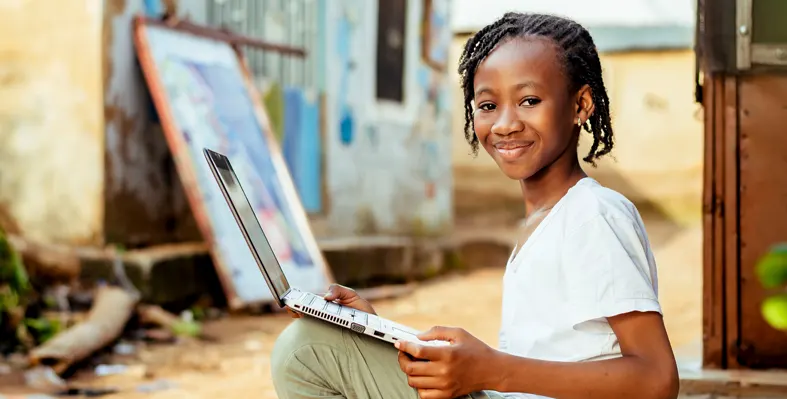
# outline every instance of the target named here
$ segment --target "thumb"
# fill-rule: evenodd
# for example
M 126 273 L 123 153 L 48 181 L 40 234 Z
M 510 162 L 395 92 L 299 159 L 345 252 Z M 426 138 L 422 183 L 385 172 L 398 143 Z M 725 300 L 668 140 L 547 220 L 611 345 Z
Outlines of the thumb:
M 325 294 L 324 299 L 327 301 L 331 301 L 345 299 L 349 299 L 357 295 L 354 291 L 350 289 L 336 284 L 332 284 L 329 288 L 328 292 Z
M 436 326 L 423 333 L 422 333 L 417 336 L 419 340 L 426 341 L 430 341 L 434 340 L 447 341 L 453 343 L 459 340 L 461 333 L 460 329 L 438 326 Z

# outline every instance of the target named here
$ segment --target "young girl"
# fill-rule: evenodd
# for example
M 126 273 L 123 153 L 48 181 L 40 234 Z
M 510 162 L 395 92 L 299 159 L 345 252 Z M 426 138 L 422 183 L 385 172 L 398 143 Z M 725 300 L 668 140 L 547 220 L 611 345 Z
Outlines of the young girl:
M 509 261 L 505 274 L 499 349 L 495 350 L 460 328 L 435 327 L 418 338 L 425 340 L 447 340 L 453 345 L 442 347 L 426 347 L 399 341 L 398 352 L 386 344 L 319 321 L 302 319 L 291 324 L 278 339 L 271 358 L 274 384 L 281 398 L 470 398 L 677 398 L 678 379 L 675 361 L 660 313 L 656 268 L 643 223 L 635 207 L 624 197 L 587 177 L 578 160 L 578 139 L 584 130 L 593 136 L 592 146 L 582 160 L 591 164 L 613 148 L 609 106 L 599 58 L 590 33 L 576 22 L 551 15 L 508 13 L 494 23 L 483 28 L 466 43 L 459 66 L 465 97 L 465 136 L 475 152 L 481 145 L 507 176 L 520 182 L 528 217 L 528 235 Z M 371 305 L 349 289 L 334 285 L 325 299 L 373 313 Z M 484 292 L 468 293 L 468 300 Z

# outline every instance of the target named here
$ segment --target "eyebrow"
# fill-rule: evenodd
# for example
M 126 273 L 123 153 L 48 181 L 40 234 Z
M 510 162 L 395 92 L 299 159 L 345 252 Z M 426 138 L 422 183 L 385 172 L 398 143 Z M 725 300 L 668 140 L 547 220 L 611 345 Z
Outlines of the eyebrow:
M 524 88 L 538 88 L 540 85 L 534 81 L 525 81 L 520 83 L 519 83 L 514 86 L 515 90 L 520 90 Z M 482 86 L 475 92 L 475 96 L 479 96 L 485 93 L 492 93 L 495 91 L 490 87 L 486 86 Z

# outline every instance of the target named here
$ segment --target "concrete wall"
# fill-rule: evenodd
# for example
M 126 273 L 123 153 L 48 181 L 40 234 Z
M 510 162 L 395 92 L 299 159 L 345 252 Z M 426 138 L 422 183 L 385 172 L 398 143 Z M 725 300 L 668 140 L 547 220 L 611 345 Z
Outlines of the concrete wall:
M 691 49 L 686 50 L 607 53 L 601 54 L 605 81 L 612 106 L 613 127 L 615 132 L 615 147 L 611 157 L 600 162 L 597 169 L 587 166 L 586 171 L 603 183 L 623 193 L 642 208 L 655 207 L 672 218 L 684 221 L 698 218 L 701 211 L 703 139 L 701 106 L 694 103 L 694 87 L 693 83 L 694 55 Z M 452 73 L 451 82 L 454 98 L 453 164 L 456 183 L 457 196 L 466 195 L 467 201 L 477 201 L 481 198 L 493 197 L 514 198 L 521 196 L 520 188 L 516 182 L 503 177 L 490 157 L 482 149 L 477 158 L 468 155 L 469 149 L 461 132 L 464 120 L 458 75 Z M 453 42 L 451 59 L 456 63 L 467 37 L 456 37 Z M 590 136 L 585 134 L 580 151 L 586 153 Z
M 373 234 L 437 234 L 450 227 L 452 214 L 451 139 L 451 94 L 446 73 L 435 70 L 426 65 L 421 58 L 421 21 L 423 6 L 421 1 L 408 1 L 405 42 L 405 98 L 402 104 L 377 101 L 375 90 L 377 27 L 377 2 L 365 0 L 338 0 L 328 2 L 326 13 L 326 72 L 327 106 L 325 140 L 328 225 L 332 235 Z
M 178 181 L 174 171 L 169 173 L 170 155 L 160 126 L 152 122 L 154 114 L 146 85 L 137 61 L 133 41 L 132 21 L 134 15 L 144 13 L 143 1 L 104 0 L 103 70 L 104 110 L 106 126 L 106 144 L 104 156 L 106 171 L 105 200 L 107 204 L 105 226 L 108 241 L 124 243 L 154 242 L 165 240 L 167 219 L 172 217 L 172 209 L 169 205 L 173 179 L 176 186 Z
M 102 111 L 101 54 L 101 0 L 49 1 L 0 1 L 0 214 L 6 227 L 38 240 L 75 244 L 101 243 L 103 222 L 104 136 Z
M 104 199 L 105 208 L 104 235 L 107 242 L 135 246 L 201 239 L 174 165 L 137 59 L 133 38 L 133 16 L 139 14 L 158 14 L 163 12 L 163 4 L 158 1 L 130 0 L 104 0 L 102 51 L 104 101 L 103 105 L 106 134 L 106 145 L 104 149 L 105 184 Z M 198 23 L 205 23 L 205 0 L 192 0 L 188 2 L 178 2 L 178 14 Z
M 22 1 L 0 3 L 0 198 L 0 223 L 36 239 L 73 244 L 118 243 L 131 246 L 200 239 L 135 58 L 131 23 L 133 14 L 147 12 L 156 1 L 132 0 L 83 0 L 67 3 Z M 402 105 L 376 101 L 375 86 L 377 2 L 360 0 L 320 1 L 325 42 L 319 53 L 322 61 L 316 81 L 325 90 L 326 106 L 320 116 L 323 129 L 322 153 L 326 167 L 323 178 L 327 202 L 323 207 L 332 235 L 365 234 L 426 234 L 440 232 L 451 224 L 452 207 L 450 94 L 445 72 L 428 67 L 421 57 L 421 35 L 422 1 L 408 1 L 406 37 L 405 99 Z M 190 16 L 195 22 L 205 23 L 206 0 L 179 3 L 179 14 Z M 352 115 L 352 135 L 343 137 L 341 124 L 345 109 Z M 340 52 L 344 42 L 349 43 L 349 52 Z

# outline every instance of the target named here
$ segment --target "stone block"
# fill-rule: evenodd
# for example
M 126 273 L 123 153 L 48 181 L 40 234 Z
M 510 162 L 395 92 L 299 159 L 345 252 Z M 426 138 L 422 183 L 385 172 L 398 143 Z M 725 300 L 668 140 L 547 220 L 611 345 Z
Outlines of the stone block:
M 419 280 L 436 276 L 445 270 L 445 244 L 438 240 L 419 240 L 397 237 L 357 237 L 348 239 L 322 240 L 320 246 L 337 282 L 341 284 L 356 287 L 366 287 L 378 284 L 397 283 Z
M 158 246 L 121 253 L 118 257 L 130 282 L 141 292 L 143 302 L 164 305 L 187 304 L 199 297 L 207 294 L 220 301 L 224 300 L 223 292 L 208 249 L 204 244 L 188 243 Z M 106 281 L 115 283 L 118 281 L 114 268 L 115 259 L 106 257 L 104 258 L 82 259 L 81 281 L 88 285 Z

